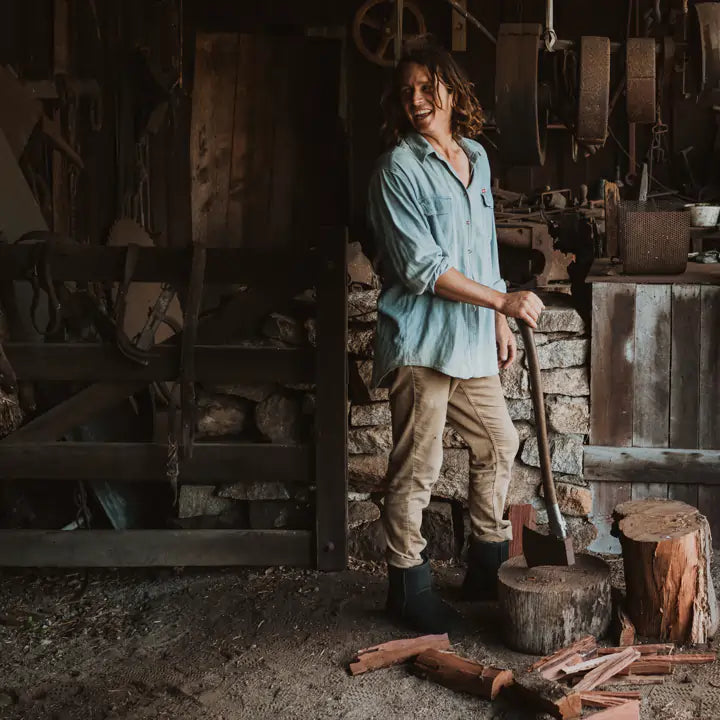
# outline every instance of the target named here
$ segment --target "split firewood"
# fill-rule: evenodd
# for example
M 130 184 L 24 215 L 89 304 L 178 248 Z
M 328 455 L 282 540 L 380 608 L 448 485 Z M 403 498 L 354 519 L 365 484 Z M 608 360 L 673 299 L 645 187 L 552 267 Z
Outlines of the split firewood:
M 611 628 L 611 634 L 616 640 L 618 646 L 625 647 L 634 645 L 636 632 L 635 627 L 625 609 L 625 600 L 623 595 L 618 589 L 614 588 L 612 590 L 613 614 Z
M 632 648 L 627 649 L 615 655 L 607 656 L 607 662 L 591 670 L 579 681 L 575 687 L 577 691 L 593 690 L 597 686 L 613 677 L 640 657 L 640 653 Z
M 635 661 L 616 674 L 621 675 L 633 674 L 636 675 L 667 675 L 672 674 L 674 668 L 673 664 L 669 662 L 667 657 L 661 657 L 658 659 L 649 659 L 645 656 Z
M 432 649 L 425 651 L 418 656 L 411 667 L 412 672 L 423 678 L 429 679 L 451 689 L 470 693 L 489 700 L 494 700 L 501 689 L 513 683 L 513 675 L 511 671 L 483 665 L 451 653 Z
M 418 655 L 427 650 L 434 649 L 442 650 L 451 647 L 447 633 L 440 635 L 429 635 L 408 639 L 393 640 L 382 644 L 359 650 L 357 654 L 357 660 L 350 664 L 349 668 L 352 675 L 357 675 L 365 672 L 388 667 L 401 663 Z
M 689 665 L 706 664 L 714 662 L 717 658 L 716 653 L 690 653 L 684 654 L 669 655 L 651 654 L 644 655 L 636 662 L 651 662 L 651 661 L 667 663 L 671 665 Z
M 602 687 L 606 685 L 612 686 L 621 685 L 646 685 L 663 684 L 668 676 L 666 675 L 653 675 L 643 676 L 632 674 L 626 675 L 618 675 L 599 685 L 596 687 Z
M 642 696 L 638 691 L 616 692 L 590 691 L 586 691 L 580 693 L 583 706 L 603 708 L 612 707 L 622 704 L 627 701 L 635 699 L 639 700 Z
M 523 535 L 522 528 L 526 526 L 532 529 L 536 529 L 536 509 L 530 504 L 511 504 L 508 509 L 508 519 L 511 523 L 513 539 L 510 541 L 509 550 L 509 557 L 511 558 L 523 554 Z
M 641 655 L 650 655 L 654 654 L 661 655 L 667 655 L 675 650 L 675 645 L 671 643 L 665 643 L 663 644 L 655 644 L 633 645 L 629 646 L 641 653 Z M 607 655 L 616 653 L 626 649 L 626 647 L 608 647 L 604 648 L 597 648 L 597 655 Z
M 578 663 L 569 663 L 564 665 L 560 668 L 563 678 L 576 676 L 587 672 L 599 666 L 620 655 L 621 653 L 619 652 L 612 655 L 605 655 L 597 657 Z
M 607 708 L 591 715 L 587 716 L 587 720 L 639 720 L 640 716 L 640 700 L 628 700 L 619 705 Z
M 537 672 L 527 672 L 515 678 L 515 682 L 512 687 L 512 691 L 522 702 L 526 703 L 541 712 L 547 713 L 562 720 L 567 720 L 580 717 L 582 709 L 581 697 L 579 693 L 555 681 L 545 679 Z
M 561 669 L 563 665 L 571 665 L 584 660 L 592 656 L 597 649 L 596 639 L 592 636 L 588 635 L 548 656 L 543 657 L 534 663 L 529 669 L 529 671 L 536 671 L 543 677 L 547 679 L 556 679 L 563 674 Z

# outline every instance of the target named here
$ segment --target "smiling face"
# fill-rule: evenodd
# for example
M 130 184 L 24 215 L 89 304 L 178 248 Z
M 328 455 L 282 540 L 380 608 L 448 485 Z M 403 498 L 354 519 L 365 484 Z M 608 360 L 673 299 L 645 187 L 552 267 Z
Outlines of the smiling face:
M 438 77 L 434 87 L 427 67 L 414 63 L 408 63 L 402 67 L 402 79 L 400 87 L 400 100 L 404 111 L 413 128 L 420 134 L 433 136 L 437 138 L 451 135 L 452 95 Z

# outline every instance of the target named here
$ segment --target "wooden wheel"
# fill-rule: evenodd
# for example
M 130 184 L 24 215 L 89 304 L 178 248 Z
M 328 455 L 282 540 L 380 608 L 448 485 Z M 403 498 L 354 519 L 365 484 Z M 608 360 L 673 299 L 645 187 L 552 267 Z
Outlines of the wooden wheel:
M 385 67 L 392 67 L 394 63 L 394 42 L 396 34 L 396 0 L 367 0 L 356 13 L 353 24 L 353 39 L 358 49 L 368 60 Z M 427 32 L 424 18 L 417 6 L 405 0 L 403 6 L 402 26 L 403 30 L 403 40 Z

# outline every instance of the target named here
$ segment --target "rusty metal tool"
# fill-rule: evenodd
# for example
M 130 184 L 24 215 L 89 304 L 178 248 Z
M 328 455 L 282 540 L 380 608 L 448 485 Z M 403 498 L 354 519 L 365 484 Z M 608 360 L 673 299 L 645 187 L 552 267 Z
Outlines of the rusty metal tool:
M 521 320 L 517 321 L 522 336 L 529 367 L 530 381 L 537 436 L 545 503 L 548 515 L 550 534 L 545 535 L 527 527 L 523 527 L 523 548 L 527 566 L 550 565 L 573 566 L 575 562 L 572 538 L 568 535 L 567 526 L 559 510 L 552 473 L 540 369 L 533 329 Z

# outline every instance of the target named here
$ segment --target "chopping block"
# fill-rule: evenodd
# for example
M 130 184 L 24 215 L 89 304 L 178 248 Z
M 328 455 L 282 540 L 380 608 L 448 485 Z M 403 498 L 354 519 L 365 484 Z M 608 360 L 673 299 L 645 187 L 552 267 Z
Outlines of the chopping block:
M 610 568 L 602 559 L 593 556 L 578 553 L 573 566 L 544 565 L 528 568 L 524 556 L 520 555 L 510 559 L 501 566 L 498 577 L 498 597 L 503 623 L 504 639 L 509 648 L 522 652 L 537 655 L 548 655 L 588 634 L 600 637 L 609 629 L 612 613 Z

